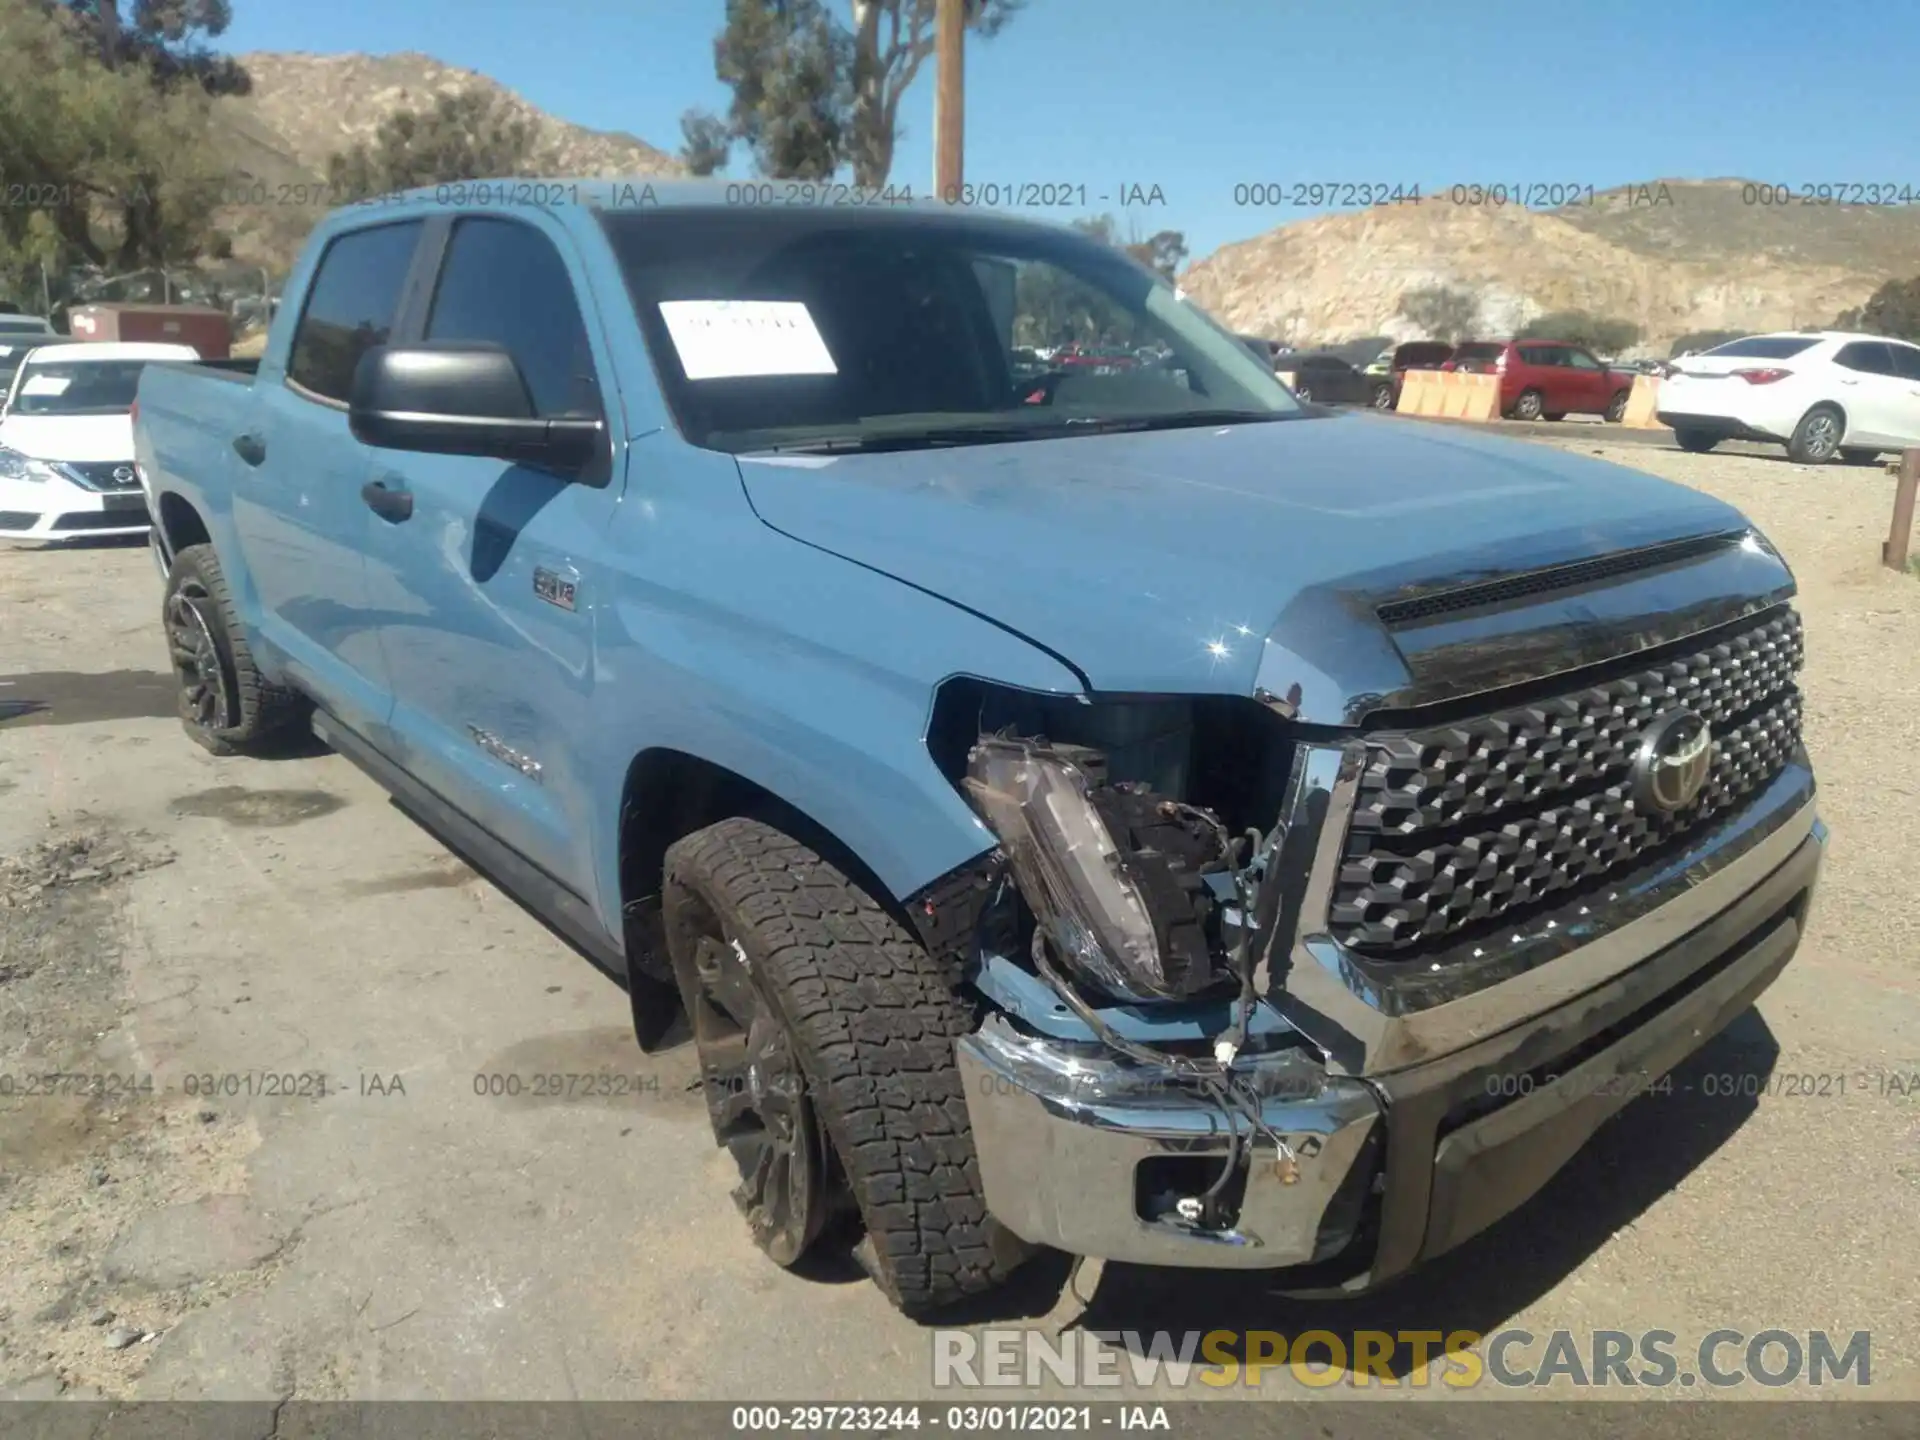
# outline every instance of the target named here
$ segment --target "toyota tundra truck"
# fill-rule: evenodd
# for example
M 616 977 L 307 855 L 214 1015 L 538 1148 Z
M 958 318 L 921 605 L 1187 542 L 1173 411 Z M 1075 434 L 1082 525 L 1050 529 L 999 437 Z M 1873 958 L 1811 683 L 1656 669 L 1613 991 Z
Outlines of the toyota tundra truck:
M 1725 503 L 1637 472 L 1520 441 L 1304 405 L 1226 328 L 1126 254 L 1083 234 L 936 203 L 731 205 L 712 182 L 513 182 L 407 194 L 326 217 L 295 269 L 257 370 L 152 364 L 140 379 L 135 427 L 185 731 L 213 753 L 266 751 L 311 729 L 626 987 L 642 1048 L 691 1043 L 751 1239 L 778 1265 L 846 1245 L 897 1307 L 916 1315 L 992 1289 L 1041 1249 L 1153 1266 L 1257 1268 L 1290 1294 L 1372 1289 L 1485 1229 L 1534 1194 L 1602 1125 L 1755 1001 L 1799 945 L 1826 842 L 1803 738 L 1796 582 L 1772 543 Z M 1070 344 L 1166 354 L 1154 367 L 1015 366 L 1014 352 Z M 1660 1125 L 1654 1098 L 1619 1123 Z

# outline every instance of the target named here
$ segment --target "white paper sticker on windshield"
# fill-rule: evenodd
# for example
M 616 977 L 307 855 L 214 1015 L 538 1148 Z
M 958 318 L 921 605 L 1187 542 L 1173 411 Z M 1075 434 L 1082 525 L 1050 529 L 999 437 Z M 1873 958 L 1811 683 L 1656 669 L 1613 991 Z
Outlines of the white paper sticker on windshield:
M 22 382 L 21 395 L 34 395 L 57 396 L 62 394 L 70 387 L 71 377 L 40 375 L 30 375 Z
M 804 302 L 701 300 L 660 302 L 659 308 L 689 380 L 790 375 L 831 375 L 838 370 Z

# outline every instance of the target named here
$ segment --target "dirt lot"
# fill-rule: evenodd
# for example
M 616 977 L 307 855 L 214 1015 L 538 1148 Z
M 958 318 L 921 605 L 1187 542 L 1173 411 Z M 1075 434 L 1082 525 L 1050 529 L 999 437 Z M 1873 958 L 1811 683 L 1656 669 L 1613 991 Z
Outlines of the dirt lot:
M 209 758 L 178 733 L 156 617 L 159 586 L 144 549 L 0 550 L 0 1109 L 0 1393 L 192 1398 L 900 1398 L 932 1394 L 931 1339 L 848 1273 L 785 1274 L 758 1257 L 731 1207 L 684 1050 L 648 1060 L 632 1045 L 622 993 L 393 807 L 346 762 L 323 752 L 271 763 Z M 1920 822 L 1920 582 L 1877 566 L 1893 482 L 1879 471 L 1600 444 L 1584 433 L 1563 442 L 1675 478 L 1740 504 L 1780 543 L 1798 572 L 1810 637 L 1811 736 L 1834 838 L 1822 902 L 1802 954 L 1760 1005 L 1688 1067 L 1674 1096 L 1640 1101 L 1515 1218 L 1395 1291 L 1344 1305 L 1280 1300 L 1254 1281 L 1088 1267 L 1088 1312 L 1044 1266 L 990 1321 L 1097 1329 L 1668 1329 L 1695 1339 L 1716 1328 L 1871 1331 L 1873 1394 L 1920 1399 L 1920 1099 L 1877 1078 L 1920 1073 L 1920 912 L 1911 899 Z M 487 1077 L 604 1072 L 634 1077 L 624 1099 L 490 1096 Z M 1844 1093 L 1709 1097 L 1704 1076 L 1847 1076 Z

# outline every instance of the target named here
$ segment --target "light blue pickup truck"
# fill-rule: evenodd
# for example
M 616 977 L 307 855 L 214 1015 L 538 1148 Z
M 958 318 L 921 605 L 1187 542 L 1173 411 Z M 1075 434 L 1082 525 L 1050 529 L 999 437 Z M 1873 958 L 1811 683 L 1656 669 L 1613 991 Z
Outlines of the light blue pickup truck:
M 776 1263 L 845 1243 L 900 1308 L 918 1314 L 991 1289 L 1040 1247 L 1149 1265 L 1257 1268 L 1295 1294 L 1364 1291 L 1483 1230 L 1538 1190 L 1608 1117 L 1651 1090 L 1628 1123 L 1655 1125 L 1666 1073 L 1755 1000 L 1802 936 L 1826 837 L 1801 736 L 1801 629 L 1789 567 L 1736 511 L 1642 473 L 1442 425 L 1328 412 L 1300 402 L 1228 331 L 1126 255 L 1072 232 L 939 205 L 728 204 L 719 185 L 505 182 L 396 197 L 327 217 L 295 270 L 257 372 L 155 364 L 140 381 L 136 433 L 186 731 L 216 753 L 264 749 L 310 726 L 628 988 L 641 1045 L 695 1044 L 716 1139 L 739 1161 L 737 1203 Z M 1012 359 L 1077 343 L 1132 363 L 1035 369 Z

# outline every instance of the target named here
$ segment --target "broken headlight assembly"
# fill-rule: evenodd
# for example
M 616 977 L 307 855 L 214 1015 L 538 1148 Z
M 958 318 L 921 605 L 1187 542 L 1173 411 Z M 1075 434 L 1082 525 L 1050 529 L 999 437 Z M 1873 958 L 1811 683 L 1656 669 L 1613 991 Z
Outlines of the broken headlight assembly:
M 1104 752 L 1035 738 L 1004 735 L 982 737 L 969 754 L 964 790 L 999 840 L 1016 882 L 1052 952 L 1078 977 L 1119 1000 L 1183 999 L 1212 988 L 1230 975 L 1215 962 L 1225 910 L 1217 891 L 1233 894 L 1234 845 L 1212 813 L 1174 800 L 1137 783 L 1108 783 Z

